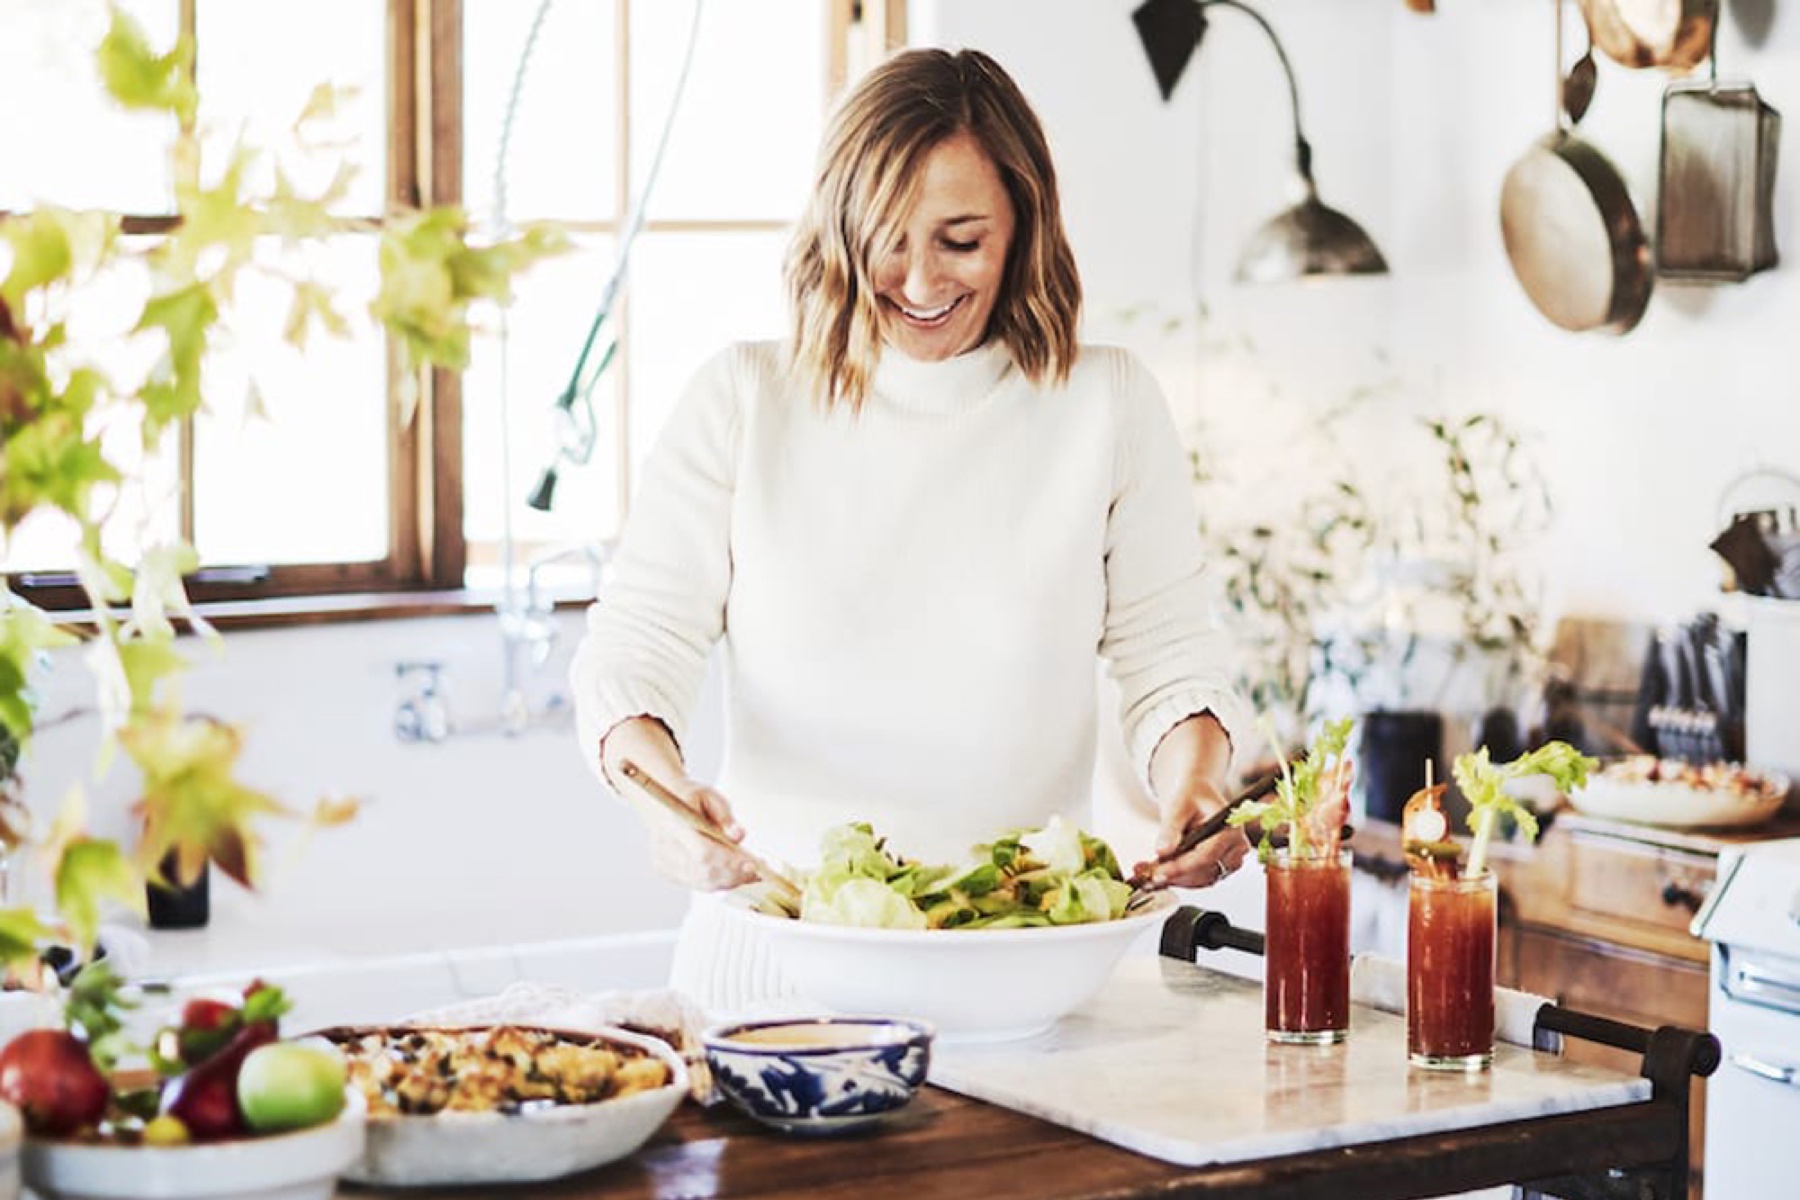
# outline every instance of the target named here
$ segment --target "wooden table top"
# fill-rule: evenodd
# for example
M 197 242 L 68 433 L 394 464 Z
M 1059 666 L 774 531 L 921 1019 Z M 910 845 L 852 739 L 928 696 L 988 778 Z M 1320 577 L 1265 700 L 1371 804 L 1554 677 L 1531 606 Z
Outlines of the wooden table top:
M 908 1108 L 871 1130 L 826 1138 L 802 1138 L 769 1131 L 723 1104 L 707 1109 L 686 1103 L 638 1153 L 616 1163 L 554 1181 L 508 1186 L 384 1189 L 345 1185 L 339 1194 L 350 1200 L 464 1200 L 477 1195 L 528 1196 L 547 1200 L 854 1200 L 884 1195 L 919 1200 L 1152 1200 L 1198 1195 L 1226 1200 L 1297 1200 L 1428 1196 L 1521 1178 L 1521 1162 L 1598 1171 L 1612 1164 L 1652 1161 L 1679 1149 L 1679 1119 L 1654 1102 L 1491 1127 L 1487 1130 L 1290 1156 L 1284 1159 L 1195 1169 L 1171 1165 L 1010 1110 L 927 1086 Z
M 622 1161 L 553 1182 L 471 1188 L 345 1189 L 343 1195 L 398 1200 L 458 1200 L 473 1195 L 542 1197 L 548 1200 L 826 1200 L 885 1195 L 919 1200 L 1155 1200 L 1191 1195 L 1230 1200 L 1403 1200 L 1555 1175 L 1593 1175 L 1610 1167 L 1685 1163 L 1685 1101 L 1666 1095 L 1554 1115 L 1518 1116 L 1516 1107 L 1494 1103 L 1495 1115 L 1488 1124 L 1441 1125 L 1407 1136 L 1375 1127 L 1363 1138 L 1314 1138 L 1312 1148 L 1227 1161 L 1189 1158 L 1208 1165 L 1185 1166 L 1131 1151 L 1029 1114 L 931 1086 L 904 1109 L 870 1130 L 813 1138 L 775 1132 L 721 1104 L 706 1108 L 686 1102 L 642 1149 Z M 1172 1102 L 1188 1117 L 1224 1100 L 1221 1079 L 1196 1070 L 1191 1086 Z M 1190 963 L 1163 960 L 1163 972 L 1213 978 Z M 1231 1007 L 1212 997 L 1215 1018 Z M 1221 1130 L 1229 1124 L 1225 1107 L 1218 1108 Z M 1330 1112 L 1321 1110 L 1319 1128 L 1328 1127 Z M 1083 1012 L 1104 1013 L 1098 1001 Z

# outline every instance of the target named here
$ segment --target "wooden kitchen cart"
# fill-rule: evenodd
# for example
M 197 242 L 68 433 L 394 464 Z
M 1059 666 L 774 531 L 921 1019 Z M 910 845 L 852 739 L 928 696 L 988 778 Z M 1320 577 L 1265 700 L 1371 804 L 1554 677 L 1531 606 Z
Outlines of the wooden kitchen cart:
M 1717 1065 L 1717 1044 L 1706 1034 L 1671 1028 L 1646 1031 L 1544 1005 L 1537 1018 L 1542 1037 L 1593 1038 L 1635 1048 L 1650 1084 L 1647 1098 L 1582 1110 L 1211 1165 L 1181 1167 L 1003 1107 L 931 1087 L 893 1120 L 867 1133 L 814 1140 L 771 1132 L 722 1105 L 703 1110 L 688 1104 L 641 1151 L 622 1162 L 561 1181 L 494 1190 L 562 1200 L 653 1200 L 754 1197 L 764 1200 L 825 1200 L 891 1196 L 914 1200 L 1026 1200 L 1121 1200 L 1199 1196 L 1273 1200 L 1393 1200 L 1449 1194 L 1513 1181 L 1532 1181 L 1547 1194 L 1587 1200 L 1627 1196 L 1640 1200 L 1674 1200 L 1686 1180 L 1689 1082 Z M 1239 1003 L 1255 984 L 1179 960 L 1207 959 L 1213 950 L 1260 952 L 1260 935 L 1236 929 L 1222 916 L 1187 907 L 1172 915 L 1163 933 L 1163 972 L 1181 972 L 1231 993 Z M 471 1194 L 464 1189 L 353 1190 L 345 1194 L 450 1200 Z M 1198 1073 L 1193 1086 L 1196 1107 L 1204 1107 L 1208 1084 Z
M 1721 850 L 1767 840 L 1800 836 L 1800 813 L 1784 812 L 1759 825 L 1742 829 L 1674 830 L 1590 816 L 1566 808 L 1548 817 L 1537 844 L 1495 844 L 1492 860 L 1501 888 L 1499 979 L 1502 984 L 1549 997 L 1570 1007 L 1635 1025 L 1708 1028 L 1710 946 L 1689 932 L 1689 925 L 1714 884 Z M 1356 831 L 1358 868 L 1377 875 L 1403 876 L 1399 828 L 1391 823 L 1370 821 Z M 1691 1106 L 1692 1198 L 1702 1194 L 1705 1093 L 1702 1083 Z M 1573 1059 L 1634 1070 L 1629 1053 L 1586 1041 L 1567 1048 Z

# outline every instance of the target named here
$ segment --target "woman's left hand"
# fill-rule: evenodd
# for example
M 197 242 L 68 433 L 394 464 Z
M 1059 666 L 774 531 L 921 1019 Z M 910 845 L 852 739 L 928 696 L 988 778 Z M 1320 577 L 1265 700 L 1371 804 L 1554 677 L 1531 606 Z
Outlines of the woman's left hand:
M 1194 779 L 1162 804 L 1155 860 L 1139 865 L 1138 871 L 1159 885 L 1201 888 L 1216 885 L 1239 867 L 1250 852 L 1250 843 L 1241 829 L 1229 826 L 1179 857 L 1169 858 L 1186 832 L 1229 803 L 1216 784 L 1204 779 Z
M 1160 741 L 1152 754 L 1149 773 L 1153 794 L 1157 797 L 1159 821 L 1155 860 L 1140 865 L 1137 874 L 1160 886 L 1207 887 L 1218 883 L 1243 862 L 1251 847 L 1242 829 L 1227 827 L 1180 856 L 1170 857 L 1186 832 L 1229 804 L 1217 781 L 1227 776 L 1231 756 L 1229 738 L 1216 718 L 1208 711 L 1180 721 Z

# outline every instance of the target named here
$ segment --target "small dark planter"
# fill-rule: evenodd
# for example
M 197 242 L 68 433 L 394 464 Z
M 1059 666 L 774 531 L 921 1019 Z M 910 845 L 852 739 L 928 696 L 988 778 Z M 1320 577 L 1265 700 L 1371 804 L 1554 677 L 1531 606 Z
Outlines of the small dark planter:
M 187 929 L 203 927 L 208 923 L 210 912 L 209 879 L 210 862 L 203 865 L 198 879 L 193 885 L 164 887 L 152 883 L 146 886 L 149 924 L 156 929 Z M 176 865 L 175 856 L 172 852 L 161 861 L 160 869 L 164 877 L 171 880 L 175 879 Z
M 1435 711 L 1412 710 L 1384 711 L 1367 712 L 1359 718 L 1360 736 L 1356 767 L 1367 818 L 1398 824 L 1405 801 L 1426 783 L 1426 764 L 1430 762 L 1432 782 L 1447 782 L 1443 753 L 1443 718 Z

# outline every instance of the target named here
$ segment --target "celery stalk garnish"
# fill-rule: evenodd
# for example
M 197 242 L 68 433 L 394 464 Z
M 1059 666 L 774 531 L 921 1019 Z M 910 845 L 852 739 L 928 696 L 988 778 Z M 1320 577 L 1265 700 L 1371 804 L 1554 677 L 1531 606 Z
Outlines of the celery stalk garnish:
M 1535 814 L 1505 790 L 1508 782 L 1534 775 L 1546 775 L 1565 793 L 1581 786 L 1598 763 L 1565 742 L 1552 741 L 1507 764 L 1492 764 L 1486 747 L 1457 756 L 1452 767 L 1454 778 L 1471 807 L 1467 822 L 1473 834 L 1465 874 L 1476 877 L 1485 869 L 1489 845 L 1501 815 L 1510 816 L 1530 841 L 1537 837 L 1538 825 Z
M 1322 781 L 1342 768 L 1344 754 L 1354 722 L 1350 717 L 1326 723 L 1302 760 L 1292 764 L 1283 755 L 1281 773 L 1274 797 L 1267 801 L 1251 801 L 1238 806 L 1227 819 L 1233 827 L 1257 822 L 1264 831 L 1258 850 L 1260 860 L 1267 863 L 1273 854 L 1272 832 L 1282 826 L 1287 825 L 1290 855 L 1295 858 L 1310 858 L 1315 852 L 1310 843 L 1309 817 L 1319 802 Z M 1280 751 L 1280 745 L 1271 736 L 1271 743 Z

